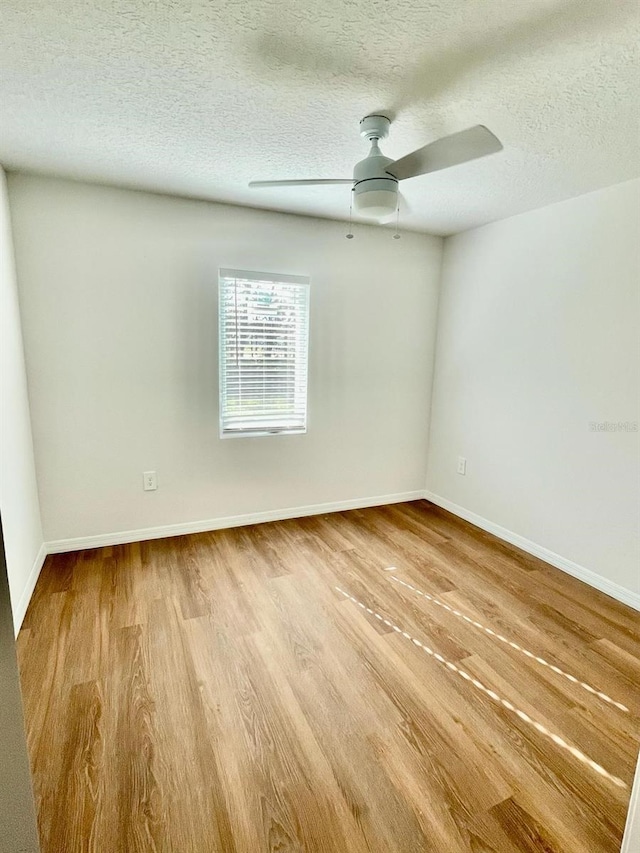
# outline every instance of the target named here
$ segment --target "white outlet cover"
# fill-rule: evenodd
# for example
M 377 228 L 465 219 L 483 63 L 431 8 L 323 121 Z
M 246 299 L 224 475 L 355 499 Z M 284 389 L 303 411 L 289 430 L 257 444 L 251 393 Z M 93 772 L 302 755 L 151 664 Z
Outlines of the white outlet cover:
M 143 489 L 146 491 L 157 490 L 157 476 L 155 471 L 148 471 L 143 473 Z

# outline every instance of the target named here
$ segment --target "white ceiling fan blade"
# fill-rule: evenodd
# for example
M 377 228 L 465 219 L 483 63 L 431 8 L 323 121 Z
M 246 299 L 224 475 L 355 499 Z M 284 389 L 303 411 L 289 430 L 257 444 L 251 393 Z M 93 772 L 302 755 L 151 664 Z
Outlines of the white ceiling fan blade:
M 432 142 L 385 167 L 387 171 L 399 180 L 405 179 L 455 166 L 502 150 L 503 146 L 494 134 L 481 124 Z
M 354 179 L 301 179 L 297 180 L 281 180 L 259 181 L 252 181 L 247 185 L 251 188 L 282 187 L 293 186 L 335 185 L 346 184 L 352 184 Z

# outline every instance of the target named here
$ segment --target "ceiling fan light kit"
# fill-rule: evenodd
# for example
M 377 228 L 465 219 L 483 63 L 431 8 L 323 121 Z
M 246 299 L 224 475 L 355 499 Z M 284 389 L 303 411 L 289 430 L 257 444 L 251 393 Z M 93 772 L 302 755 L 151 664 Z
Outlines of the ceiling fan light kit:
M 435 141 L 396 161 L 383 155 L 379 147 L 379 141 L 387 137 L 391 121 L 384 115 L 368 115 L 360 121 L 360 133 L 371 145 L 369 155 L 355 165 L 352 179 L 313 179 L 270 181 L 253 181 L 248 185 L 253 188 L 339 184 L 352 184 L 353 205 L 360 215 L 378 219 L 391 215 L 398 210 L 398 181 L 410 178 L 458 165 L 502 150 L 502 145 L 495 135 L 481 124 Z
M 397 205 L 397 182 L 389 182 L 389 187 L 384 186 L 359 189 L 355 189 L 354 193 L 355 209 L 359 214 L 376 218 L 382 218 L 390 215 L 395 212 Z M 375 182 L 382 185 L 386 182 L 381 180 Z

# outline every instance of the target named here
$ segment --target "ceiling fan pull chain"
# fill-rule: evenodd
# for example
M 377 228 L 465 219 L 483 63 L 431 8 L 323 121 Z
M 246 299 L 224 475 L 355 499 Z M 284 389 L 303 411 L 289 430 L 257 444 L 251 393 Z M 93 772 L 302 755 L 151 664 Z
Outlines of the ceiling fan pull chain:
M 352 217 L 353 195 L 353 188 L 350 193 L 350 197 L 349 220 L 349 230 L 345 238 L 350 240 L 354 238 L 354 234 L 352 232 Z
M 401 236 L 399 232 L 399 203 L 396 212 L 396 230 L 393 236 L 393 240 L 398 240 L 402 237 Z

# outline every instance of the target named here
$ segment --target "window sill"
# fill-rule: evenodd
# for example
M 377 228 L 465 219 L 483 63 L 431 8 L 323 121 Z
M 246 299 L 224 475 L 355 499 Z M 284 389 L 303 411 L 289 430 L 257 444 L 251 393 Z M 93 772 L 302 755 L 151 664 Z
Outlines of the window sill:
M 278 428 L 263 430 L 242 430 L 222 432 L 218 435 L 220 439 L 247 438 L 273 436 L 279 436 L 302 435 L 307 433 L 306 427 L 297 429 L 278 429 Z

